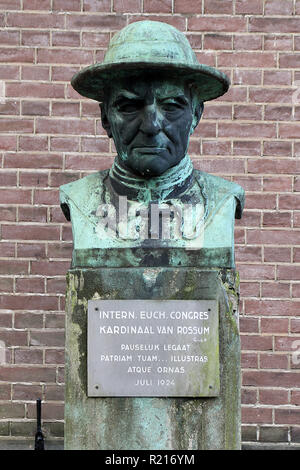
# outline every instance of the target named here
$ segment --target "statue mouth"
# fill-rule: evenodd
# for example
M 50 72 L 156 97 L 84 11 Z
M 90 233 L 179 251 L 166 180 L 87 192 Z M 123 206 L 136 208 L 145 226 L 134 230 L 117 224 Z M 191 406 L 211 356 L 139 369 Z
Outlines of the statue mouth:
M 134 147 L 134 149 L 133 150 L 138 152 L 139 153 L 150 153 L 148 154 L 155 153 L 160 153 L 166 150 L 166 147 L 150 146 L 142 146 L 140 147 Z

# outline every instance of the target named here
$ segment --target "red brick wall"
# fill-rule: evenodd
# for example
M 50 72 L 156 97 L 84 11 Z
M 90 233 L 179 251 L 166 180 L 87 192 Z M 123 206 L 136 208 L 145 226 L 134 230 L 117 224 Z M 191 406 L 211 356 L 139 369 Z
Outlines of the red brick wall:
M 1 219 L 0 266 L 0 338 L 6 348 L 6 357 L 0 373 L 0 443 L 8 438 L 19 444 L 27 437 L 31 444 L 34 433 L 35 398 L 43 397 L 44 430 L 48 440 L 61 438 L 63 430 L 64 310 L 65 273 L 69 266 L 72 246 L 71 227 L 64 219 L 58 205 L 58 186 L 91 172 L 111 166 L 114 151 L 101 126 L 97 103 L 82 98 L 69 86 L 70 77 L 81 67 L 102 59 L 111 34 L 133 20 L 148 18 L 169 22 L 186 33 L 201 62 L 220 68 L 230 76 L 233 86 L 223 98 L 207 104 L 203 119 L 191 141 L 190 150 L 196 167 L 240 183 L 247 191 L 246 210 L 236 229 L 236 254 L 241 280 L 241 326 L 243 381 L 242 400 L 243 442 L 273 442 L 296 446 L 300 441 L 300 378 L 297 351 L 300 339 L 300 146 L 300 0 L 0 0 L 0 215 Z

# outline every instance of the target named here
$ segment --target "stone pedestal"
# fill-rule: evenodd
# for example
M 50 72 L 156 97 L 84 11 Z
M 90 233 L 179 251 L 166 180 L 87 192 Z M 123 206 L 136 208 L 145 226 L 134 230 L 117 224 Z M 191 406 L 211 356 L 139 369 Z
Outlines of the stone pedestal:
M 233 269 L 182 267 L 159 267 L 96 268 L 83 268 L 71 269 L 68 273 L 66 316 L 66 386 L 65 409 L 65 449 L 140 450 L 173 450 L 240 449 L 240 346 L 238 322 L 238 276 Z M 220 394 L 218 397 L 202 398 L 119 397 L 97 398 L 87 397 L 87 313 L 88 301 L 98 299 L 137 299 L 190 300 L 218 300 L 219 308 Z

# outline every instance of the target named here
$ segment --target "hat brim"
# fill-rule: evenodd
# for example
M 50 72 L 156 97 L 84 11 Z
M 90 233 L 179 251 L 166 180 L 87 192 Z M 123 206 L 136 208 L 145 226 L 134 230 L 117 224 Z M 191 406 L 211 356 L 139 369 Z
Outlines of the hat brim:
M 182 77 L 194 83 L 198 90 L 200 98 L 204 101 L 215 99 L 227 92 L 230 85 L 230 80 L 224 73 L 212 67 L 202 64 L 190 66 L 183 64 L 139 62 L 120 62 L 108 64 L 95 64 L 85 68 L 74 75 L 71 81 L 71 85 L 77 92 L 83 96 L 102 102 L 105 97 L 105 91 L 114 80 L 122 79 L 131 76 L 132 78 L 137 77 L 142 73 L 160 72 L 164 76 L 171 78 L 175 78 Z

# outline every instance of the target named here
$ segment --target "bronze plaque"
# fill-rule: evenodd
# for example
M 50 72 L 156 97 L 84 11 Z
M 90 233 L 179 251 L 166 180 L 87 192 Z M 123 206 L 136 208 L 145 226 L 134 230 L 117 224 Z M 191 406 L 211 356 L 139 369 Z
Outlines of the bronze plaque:
M 219 365 L 218 302 L 214 300 L 89 300 L 88 305 L 88 397 L 119 397 L 123 396 L 134 397 L 203 397 L 218 396 L 220 388 Z

